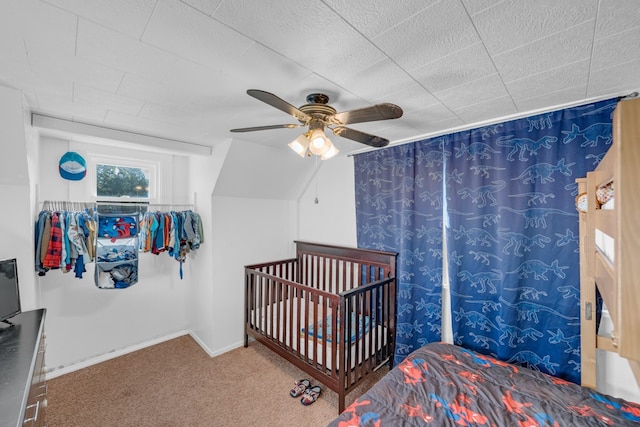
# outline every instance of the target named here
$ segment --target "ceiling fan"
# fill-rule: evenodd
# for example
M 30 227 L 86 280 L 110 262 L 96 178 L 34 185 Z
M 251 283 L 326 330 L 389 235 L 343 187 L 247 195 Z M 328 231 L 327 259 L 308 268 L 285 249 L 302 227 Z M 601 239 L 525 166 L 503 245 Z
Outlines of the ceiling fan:
M 246 132 L 273 129 L 305 127 L 309 129 L 288 145 L 302 157 L 313 154 L 320 155 L 324 160 L 336 155 L 338 150 L 325 135 L 325 128 L 329 129 L 335 135 L 374 147 L 383 147 L 390 143 L 387 139 L 347 127 L 345 125 L 357 123 L 400 118 L 404 112 L 399 106 L 389 103 L 384 103 L 358 109 L 342 112 L 338 112 L 328 104 L 329 97 L 321 93 L 311 93 L 306 98 L 306 104 L 298 108 L 271 93 L 262 90 L 250 89 L 247 94 L 276 108 L 291 115 L 301 123 L 297 124 L 287 124 L 231 129 L 230 132 Z

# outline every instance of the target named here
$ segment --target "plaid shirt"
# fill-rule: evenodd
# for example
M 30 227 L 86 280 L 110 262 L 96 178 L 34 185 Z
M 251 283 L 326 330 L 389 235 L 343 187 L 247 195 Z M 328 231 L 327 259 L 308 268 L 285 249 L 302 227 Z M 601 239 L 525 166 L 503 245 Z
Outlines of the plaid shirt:
M 59 268 L 62 260 L 62 242 L 63 238 L 61 226 L 58 213 L 53 213 L 51 221 L 51 230 L 49 243 L 43 264 L 44 268 Z

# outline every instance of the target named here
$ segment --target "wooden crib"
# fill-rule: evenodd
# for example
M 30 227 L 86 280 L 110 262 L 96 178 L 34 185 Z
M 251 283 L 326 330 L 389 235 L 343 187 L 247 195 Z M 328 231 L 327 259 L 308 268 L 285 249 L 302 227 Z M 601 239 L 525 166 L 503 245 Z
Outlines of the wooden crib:
M 338 394 L 339 412 L 345 408 L 345 396 L 369 375 L 386 363 L 392 361 L 395 341 L 396 269 L 396 253 L 386 252 L 296 241 L 296 258 L 245 266 L 245 348 L 251 336 Z

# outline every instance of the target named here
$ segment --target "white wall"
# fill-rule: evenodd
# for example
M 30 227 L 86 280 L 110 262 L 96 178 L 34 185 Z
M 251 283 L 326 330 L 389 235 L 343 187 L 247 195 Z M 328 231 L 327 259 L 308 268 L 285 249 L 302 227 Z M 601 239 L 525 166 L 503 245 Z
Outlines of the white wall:
M 299 226 L 297 240 L 335 244 L 356 247 L 357 243 L 355 211 L 355 193 L 353 157 L 340 157 L 321 162 L 316 174 L 301 197 L 298 204 Z
M 197 254 L 198 262 L 194 264 L 194 288 L 189 297 L 188 303 L 191 315 L 190 322 L 191 334 L 210 355 L 214 354 L 214 348 L 218 348 L 214 334 L 213 279 L 214 266 L 212 261 L 214 257 L 214 248 L 216 241 L 213 236 L 214 225 L 212 219 L 212 194 L 229 148 L 229 142 L 215 146 L 212 157 L 196 156 L 191 157 L 190 179 L 196 200 L 196 210 L 201 217 L 202 223 L 207 225 L 204 229 L 205 240 Z
M 75 278 L 73 273 L 64 273 L 60 270 L 53 270 L 37 280 L 42 306 L 47 308 L 47 364 L 53 371 L 51 375 L 62 373 L 106 355 L 174 335 L 184 334 L 189 328 L 189 312 L 188 297 L 194 288 L 194 254 L 188 256 L 183 266 L 184 280 L 179 278 L 179 263 L 166 254 L 139 253 L 139 282 L 124 290 L 100 289 L 94 285 L 94 263 L 87 264 L 87 270 L 82 279 Z M 94 180 L 89 176 L 80 181 L 66 181 L 59 176 L 58 161 L 66 151 L 77 151 L 90 163 L 91 157 L 108 155 L 125 159 L 152 161 L 159 165 L 162 198 L 155 201 L 159 203 L 189 203 L 193 197 L 190 192 L 188 174 L 189 161 L 186 157 L 93 144 L 43 137 L 39 145 L 38 173 L 40 180 L 38 187 L 38 209 L 44 200 L 65 201 L 90 201 L 95 194 Z
M 213 293 L 212 320 L 215 347 L 211 349 L 215 355 L 243 344 L 244 336 L 244 265 L 294 257 L 293 247 L 294 233 L 296 221 L 295 202 L 280 200 L 224 197 L 213 196 L 212 203 L 213 275 L 210 284 Z
M 2 200 L 2 209 L 0 213 L 0 234 L 2 241 L 0 248 L 0 259 L 17 258 L 21 300 L 23 310 L 31 310 L 39 307 L 37 291 L 33 274 L 32 227 L 31 196 L 29 174 L 27 158 L 27 148 L 29 135 L 25 134 L 25 112 L 22 94 L 18 91 L 0 86 L 0 147 L 2 154 L 0 158 L 0 200 Z

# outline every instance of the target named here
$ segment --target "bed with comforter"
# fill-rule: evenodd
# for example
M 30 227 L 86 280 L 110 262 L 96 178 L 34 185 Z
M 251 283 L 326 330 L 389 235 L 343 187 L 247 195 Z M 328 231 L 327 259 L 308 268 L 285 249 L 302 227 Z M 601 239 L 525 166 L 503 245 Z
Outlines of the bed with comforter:
M 373 387 L 344 410 L 330 425 L 335 426 L 399 426 L 403 425 L 464 426 L 605 426 L 638 425 L 640 421 L 640 405 L 599 393 L 595 391 L 531 369 L 510 364 L 451 344 L 441 343 L 431 343 L 416 350 L 395 367 Z

